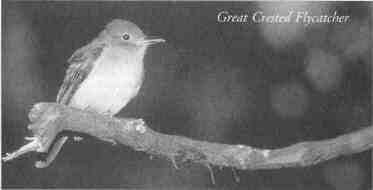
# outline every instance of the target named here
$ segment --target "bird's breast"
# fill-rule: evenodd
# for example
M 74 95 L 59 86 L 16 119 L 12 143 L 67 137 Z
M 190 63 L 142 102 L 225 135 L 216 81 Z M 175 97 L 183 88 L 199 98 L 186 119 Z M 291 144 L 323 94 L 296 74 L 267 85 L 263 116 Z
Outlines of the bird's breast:
M 83 109 L 87 108 L 98 112 L 113 115 L 120 111 L 134 96 L 136 96 L 141 86 L 143 77 L 143 57 L 136 56 L 122 51 L 115 51 L 105 50 L 94 65 L 92 70 L 86 79 L 81 85 L 75 94 L 72 101 L 72 106 L 74 106 Z

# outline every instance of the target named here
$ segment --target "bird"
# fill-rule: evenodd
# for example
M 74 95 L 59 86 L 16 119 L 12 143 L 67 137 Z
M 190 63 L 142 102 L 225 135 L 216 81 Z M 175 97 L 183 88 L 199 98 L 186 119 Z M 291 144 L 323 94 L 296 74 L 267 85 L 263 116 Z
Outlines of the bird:
M 91 111 L 111 117 L 115 115 L 133 99 L 138 93 L 143 82 L 144 76 L 144 57 L 149 46 L 155 44 L 166 41 L 164 39 L 145 35 L 141 29 L 134 23 L 130 21 L 122 19 L 114 19 L 106 25 L 96 38 L 86 45 L 76 50 L 68 60 L 69 66 L 66 72 L 65 77 L 58 93 L 56 101 L 57 103 L 84 110 Z M 37 162 L 36 167 L 43 168 L 48 166 L 55 158 L 65 142 L 69 139 L 66 135 L 54 140 L 53 145 L 49 150 L 45 159 Z

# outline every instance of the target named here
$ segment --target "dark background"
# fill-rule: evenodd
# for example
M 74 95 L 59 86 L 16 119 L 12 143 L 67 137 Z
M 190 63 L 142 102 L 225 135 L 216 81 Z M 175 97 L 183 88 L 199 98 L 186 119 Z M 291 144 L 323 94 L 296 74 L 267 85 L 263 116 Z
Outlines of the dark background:
M 22 137 L 29 136 L 27 113 L 34 103 L 42 101 L 54 101 L 68 65 L 66 61 L 72 53 L 95 37 L 105 24 L 115 18 L 124 18 L 137 24 L 146 34 L 162 36 L 168 42 L 149 49 L 145 59 L 146 77 L 138 96 L 116 116 L 121 117 L 142 117 L 155 130 L 163 133 L 180 135 L 196 139 L 223 143 L 251 145 L 261 148 L 278 148 L 302 141 L 326 139 L 371 125 L 371 57 L 372 31 L 371 2 L 299 3 L 272 3 L 156 2 L 3 2 L 2 32 L 2 154 L 13 151 L 26 142 Z M 196 189 L 214 188 L 227 189 L 336 189 L 361 190 L 370 188 L 371 170 L 370 152 L 366 152 L 336 159 L 311 167 L 256 171 L 236 171 L 241 181 L 236 183 L 231 168 L 213 168 L 217 184 L 212 186 L 207 168 L 201 165 L 185 164 L 177 171 L 169 161 L 157 158 L 149 159 L 149 155 L 121 146 L 114 146 L 93 138 L 86 138 L 78 143 L 71 142 L 67 143 L 51 166 L 45 169 L 37 169 L 33 166 L 36 159 L 36 154 L 28 154 L 11 162 L 2 164 L 2 187 L 56 188 L 127 188 Z M 342 24 L 317 24 L 306 26 L 299 24 L 247 24 L 217 23 L 216 18 L 219 11 L 226 10 L 234 13 L 261 10 L 268 14 L 275 13 L 287 14 L 289 9 L 310 11 L 313 15 L 330 14 L 337 10 L 339 15 L 349 15 L 352 21 Z

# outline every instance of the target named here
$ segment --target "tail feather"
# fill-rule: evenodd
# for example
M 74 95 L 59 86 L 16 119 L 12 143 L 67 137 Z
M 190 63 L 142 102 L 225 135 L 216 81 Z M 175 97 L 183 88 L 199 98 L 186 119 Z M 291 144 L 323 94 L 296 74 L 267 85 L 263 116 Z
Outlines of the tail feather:
M 62 136 L 64 137 L 59 138 L 52 146 L 51 150 L 49 151 L 45 161 L 40 161 L 36 162 L 35 167 L 40 168 L 44 168 L 49 166 L 53 161 L 56 157 L 66 141 L 68 140 L 68 137 L 66 136 Z

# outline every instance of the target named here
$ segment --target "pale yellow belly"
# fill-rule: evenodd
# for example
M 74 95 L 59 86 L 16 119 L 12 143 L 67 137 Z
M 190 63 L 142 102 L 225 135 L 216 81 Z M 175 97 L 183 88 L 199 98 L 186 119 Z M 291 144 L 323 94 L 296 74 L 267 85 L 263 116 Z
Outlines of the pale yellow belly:
M 143 69 L 142 63 L 134 63 L 132 62 L 128 63 L 128 61 L 135 61 L 126 59 L 113 61 L 111 60 L 101 60 L 93 69 L 85 81 L 81 85 L 74 95 L 70 104 L 72 106 L 82 109 L 86 109 L 98 112 L 104 114 L 113 115 L 119 112 L 122 108 L 126 106 L 131 99 L 136 96 L 141 86 L 142 81 Z

